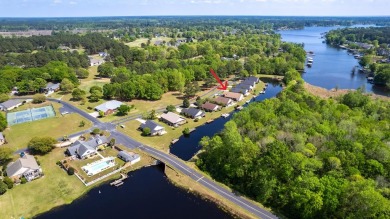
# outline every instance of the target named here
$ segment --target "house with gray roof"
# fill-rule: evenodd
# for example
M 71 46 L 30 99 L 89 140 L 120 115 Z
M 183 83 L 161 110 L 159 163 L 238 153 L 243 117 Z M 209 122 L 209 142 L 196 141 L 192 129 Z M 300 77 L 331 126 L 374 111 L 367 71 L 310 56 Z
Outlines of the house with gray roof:
M 254 76 L 249 76 L 251 77 L 248 77 L 244 80 L 248 81 L 252 81 L 256 83 L 259 83 L 260 81 L 260 79 L 259 78 Z
M 9 163 L 7 166 L 6 170 L 7 176 L 14 180 L 18 180 L 23 176 L 29 181 L 33 180 L 42 176 L 42 169 L 41 169 L 33 156 L 23 153 L 19 159 L 14 162 Z
M 0 103 L 0 106 L 1 110 L 6 111 L 8 111 L 16 108 L 22 105 L 23 104 L 23 100 L 19 99 L 11 99 L 9 100 L 8 100 L 2 103 Z
M 49 82 L 44 89 L 45 93 L 46 93 L 50 94 L 59 90 L 60 90 L 60 83 L 55 83 Z
M 244 95 L 248 95 L 249 90 L 244 88 L 236 87 L 235 87 L 230 90 L 230 91 L 234 93 L 240 93 Z
M 162 114 L 160 120 L 168 124 L 169 125 L 174 126 L 176 127 L 185 123 L 186 123 L 186 120 L 182 117 L 176 114 L 171 112 L 167 112 L 167 113 Z
M 106 115 L 108 115 L 114 113 L 123 103 L 119 101 L 115 100 L 111 100 L 104 103 L 95 107 L 96 112 L 97 111 L 101 111 Z
M 256 85 L 256 82 L 254 81 L 249 80 L 245 80 L 243 81 L 239 84 L 248 85 L 250 85 L 253 89 Z
M 162 135 L 166 133 L 165 128 L 157 123 L 151 120 L 146 120 L 145 123 L 141 123 L 140 127 L 139 127 L 142 131 L 145 128 L 149 128 L 152 136 L 157 135 Z
M 1 131 L 0 133 L 0 145 L 3 145 L 5 143 L 5 139 L 3 134 L 2 133 Z
M 70 156 L 76 158 L 76 157 L 80 159 L 85 159 L 92 156 L 96 154 L 96 152 L 99 146 L 106 145 L 109 143 L 108 139 L 104 136 L 99 136 L 87 141 L 83 141 L 79 140 L 73 143 L 73 145 L 67 149 L 66 153 Z
M 140 161 L 140 155 L 138 154 L 125 151 L 120 151 L 117 156 L 119 158 L 126 162 L 130 162 L 131 165 L 135 164 L 135 163 Z
M 205 112 L 199 109 L 193 108 L 186 108 L 181 111 L 183 115 L 188 116 L 186 117 L 194 118 L 192 119 L 198 118 L 198 119 L 205 116 Z

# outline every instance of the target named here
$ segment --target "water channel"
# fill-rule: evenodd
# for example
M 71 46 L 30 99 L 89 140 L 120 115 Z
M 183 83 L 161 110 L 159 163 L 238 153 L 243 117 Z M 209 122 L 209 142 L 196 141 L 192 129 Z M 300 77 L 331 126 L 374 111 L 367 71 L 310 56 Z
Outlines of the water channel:
M 60 219 L 65 218 L 177 218 L 232 218 L 229 214 L 218 208 L 216 204 L 208 202 L 169 183 L 159 167 L 148 167 L 129 174 L 130 176 L 122 187 L 114 188 L 106 184 L 93 189 L 80 199 L 69 205 L 63 206 L 39 216 L 37 218 L 41 219 L 52 218 Z M 357 73 L 351 74 L 352 67 L 358 65 L 358 61 L 344 50 L 332 47 L 322 43 L 321 34 L 337 27 L 308 27 L 302 30 L 279 31 L 284 41 L 300 43 L 304 43 L 305 50 L 314 52 L 312 69 L 307 67 L 303 76 L 304 80 L 314 85 L 329 89 L 337 87 L 344 89 L 354 89 L 364 86 L 367 92 L 371 92 L 387 95 L 384 91 L 367 83 L 365 75 Z M 198 127 L 195 132 L 191 133 L 189 138 L 181 137 L 179 141 L 172 146 L 170 152 L 184 160 L 188 160 L 200 150 L 198 143 L 203 136 L 212 136 L 222 130 L 225 123 L 232 117 L 232 113 L 228 118 L 218 118 L 212 123 Z M 269 85 L 265 94 L 257 96 L 253 101 L 259 101 L 276 96 L 281 90 L 279 84 L 268 81 Z

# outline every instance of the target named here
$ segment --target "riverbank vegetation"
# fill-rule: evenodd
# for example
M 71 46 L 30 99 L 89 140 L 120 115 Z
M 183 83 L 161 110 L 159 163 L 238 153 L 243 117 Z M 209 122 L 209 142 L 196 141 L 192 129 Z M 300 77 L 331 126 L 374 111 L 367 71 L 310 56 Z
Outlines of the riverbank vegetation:
M 292 218 L 355 218 L 386 217 L 390 214 L 389 187 L 390 171 L 389 143 L 390 105 L 389 101 L 371 100 L 359 91 L 351 92 L 336 100 L 332 99 L 324 100 L 307 93 L 302 87 L 302 83 L 298 82 L 285 90 L 275 98 L 252 104 L 241 112 L 234 115 L 233 119 L 226 124 L 223 131 L 211 138 L 204 137 L 201 142 L 203 149 L 196 164 L 202 169 L 210 174 L 213 178 Z
M 372 82 L 376 85 L 383 86 L 390 90 L 390 50 L 389 46 L 390 40 L 390 27 L 368 27 L 366 28 L 347 28 L 332 30 L 326 34 L 326 39 L 327 43 L 339 46 L 340 45 L 352 52 L 358 54 L 358 57 L 362 56 L 359 62 L 362 67 L 371 73 L 366 77 L 372 77 Z

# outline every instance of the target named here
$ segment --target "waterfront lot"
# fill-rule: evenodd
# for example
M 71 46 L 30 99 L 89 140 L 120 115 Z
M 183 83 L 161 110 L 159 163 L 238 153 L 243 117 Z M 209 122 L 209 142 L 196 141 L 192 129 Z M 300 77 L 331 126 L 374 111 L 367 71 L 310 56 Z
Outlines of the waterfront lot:
M 178 138 L 182 135 L 182 131 L 186 128 L 192 129 L 202 125 L 207 125 L 211 126 L 214 124 L 206 124 L 207 121 L 218 118 L 225 113 L 229 113 L 234 110 L 234 106 L 227 107 L 223 107 L 221 111 L 213 112 L 207 112 L 205 117 L 201 118 L 197 123 L 192 119 L 186 118 L 187 123 L 183 125 L 176 128 L 167 125 L 162 122 L 158 121 L 158 123 L 164 127 L 167 133 L 162 136 L 141 136 L 142 132 L 138 130 L 139 125 L 140 127 L 140 122 L 136 120 L 132 120 L 122 124 L 125 125 L 125 128 L 119 128 L 118 130 L 134 139 L 143 143 L 154 147 L 161 150 L 166 151 L 169 149 L 172 140 Z M 248 100 L 254 96 L 250 95 L 238 103 L 240 105 L 244 104 L 246 100 Z M 262 83 L 258 85 L 257 90 L 262 89 L 264 85 Z
M 89 190 L 89 188 L 84 186 L 76 177 L 67 175 L 60 167 L 56 165 L 56 162 L 64 158 L 64 153 L 65 149 L 58 148 L 53 150 L 51 153 L 45 156 L 37 156 L 38 161 L 39 161 L 45 175 L 41 178 L 25 184 L 16 186 L 12 189 L 7 191 L 4 195 L 0 196 L 1 218 L 29 218 L 41 212 L 47 211 L 56 206 L 69 203 Z

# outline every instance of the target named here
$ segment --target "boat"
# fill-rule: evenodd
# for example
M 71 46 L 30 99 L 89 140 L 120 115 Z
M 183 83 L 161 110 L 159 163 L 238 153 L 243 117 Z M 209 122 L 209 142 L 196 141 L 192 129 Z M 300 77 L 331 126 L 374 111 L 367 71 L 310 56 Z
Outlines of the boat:
M 246 103 L 249 103 L 250 101 L 251 100 L 247 100 Z
M 234 109 L 238 110 L 242 110 L 243 108 L 243 106 L 238 106 Z
M 209 124 L 213 122 L 214 120 L 215 119 L 211 119 L 209 120 L 205 123 Z
M 265 94 L 265 90 L 261 91 L 260 90 L 260 94 Z
M 230 115 L 227 113 L 220 115 L 225 118 L 226 118 Z

